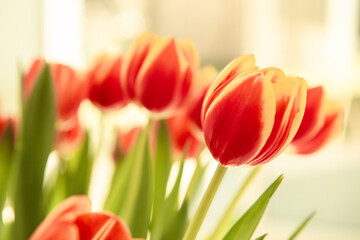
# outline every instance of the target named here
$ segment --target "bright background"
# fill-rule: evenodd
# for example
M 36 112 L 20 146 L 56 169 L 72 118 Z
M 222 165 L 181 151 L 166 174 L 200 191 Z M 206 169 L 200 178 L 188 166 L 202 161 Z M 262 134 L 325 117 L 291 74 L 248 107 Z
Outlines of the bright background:
M 254 201 L 267 185 L 281 173 L 285 173 L 285 179 L 271 202 L 264 218 L 259 227 L 258 235 L 269 232 L 267 239 L 285 239 L 302 220 L 315 209 L 318 213 L 299 239 L 360 239 L 360 68 L 359 53 L 360 5 L 358 0 L 199 0 L 131 0 L 14 0 L 10 1 L 0 0 L 0 107 L 2 112 L 16 114 L 19 97 L 18 67 L 27 67 L 36 56 L 44 56 L 49 60 L 63 62 L 83 70 L 99 53 L 124 51 L 132 39 L 146 29 L 161 35 L 173 35 L 177 38 L 191 38 L 198 48 L 204 64 L 210 63 L 215 65 L 220 69 L 237 56 L 252 53 L 256 56 L 258 66 L 263 67 L 273 65 L 281 68 L 289 75 L 298 75 L 306 79 L 311 85 L 322 83 L 326 85 L 329 96 L 342 102 L 345 108 L 345 129 L 340 137 L 326 148 L 314 155 L 301 157 L 286 153 L 263 168 L 262 172 L 239 207 L 239 214 Z M 212 229 L 235 188 L 250 169 L 239 168 L 230 170 L 201 231 L 203 235 Z

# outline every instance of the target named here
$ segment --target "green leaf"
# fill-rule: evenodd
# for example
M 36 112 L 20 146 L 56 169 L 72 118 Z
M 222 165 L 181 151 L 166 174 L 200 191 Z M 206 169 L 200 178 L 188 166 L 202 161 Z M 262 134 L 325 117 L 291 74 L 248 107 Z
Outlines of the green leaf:
M 164 240 L 170 239 L 175 240 L 180 240 L 182 239 L 184 235 L 189 222 L 188 219 L 188 211 L 189 201 L 185 200 L 182 205 L 179 211 L 175 214 L 174 215 L 168 226 L 165 230 L 163 235 L 161 239 Z
M 153 215 L 152 218 L 151 229 L 153 230 L 158 221 L 157 219 L 161 209 L 164 203 L 166 190 L 168 179 L 170 173 L 172 162 L 171 157 L 170 144 L 169 133 L 165 121 L 159 121 L 159 127 L 157 137 L 156 149 L 155 156 L 155 172 L 154 177 L 155 181 L 154 192 Z
M 12 156 L 13 158 L 14 143 L 13 145 L 12 125 L 8 124 L 3 134 L 0 139 L 0 212 L 2 211 L 4 203 L 6 198 L 6 194 L 8 181 L 11 166 L 13 161 Z M 0 218 L 0 225 L 2 221 Z
M 55 108 L 54 91 L 49 67 L 45 66 L 33 89 L 32 95 L 24 107 L 23 116 L 23 120 L 21 130 L 20 143 L 15 158 L 17 162 L 15 172 L 16 170 L 16 183 L 15 214 L 14 239 L 27 239 L 45 216 L 42 210 L 42 192 L 44 172 L 48 156 L 52 147 L 54 134 Z
M 116 214 L 120 215 L 128 224 L 134 238 L 146 238 L 149 226 L 153 196 L 153 175 L 152 162 L 148 142 L 148 133 L 149 129 L 145 129 L 140 135 L 136 146 L 126 159 L 118 166 L 114 175 L 111 188 L 105 205 L 105 209 L 112 211 Z
M 283 179 L 283 175 L 280 175 L 269 187 L 257 200 L 232 227 L 226 235 L 224 240 L 250 240 L 263 215 L 266 208 L 268 204 L 270 199 L 280 184 Z
M 145 151 L 140 168 L 140 184 L 138 185 L 137 194 L 130 198 L 127 205 L 125 205 L 129 207 L 127 212 L 124 213 L 124 219 L 128 221 L 132 234 L 133 238 L 146 238 L 148 232 L 150 221 L 153 199 L 153 168 L 148 143 L 145 147 Z M 135 203 L 132 205 L 129 203 Z M 136 192 L 135 188 L 133 191 Z M 130 192 L 131 195 L 131 189 Z
M 264 240 L 265 238 L 268 234 L 267 233 L 263 235 L 258 237 L 259 238 L 254 239 L 257 240 Z
M 289 240 L 291 240 L 295 239 L 298 235 L 305 227 L 311 219 L 315 216 L 316 212 L 314 212 L 310 214 L 298 227 L 294 232 L 289 238 Z
M 93 159 L 90 155 L 89 146 L 89 134 L 87 133 L 83 142 L 79 150 L 67 161 L 66 180 L 66 187 L 67 197 L 74 195 L 88 194 L 88 190 L 91 176 L 93 163 Z
M 169 195 L 164 202 L 162 207 L 159 212 L 158 219 L 157 217 L 157 222 L 152 222 L 153 226 L 151 233 L 151 240 L 159 240 L 163 232 L 163 229 L 168 229 L 168 226 L 174 215 L 177 212 L 178 208 L 178 204 L 179 192 L 180 184 L 183 173 L 184 163 L 186 155 L 184 155 L 179 167 L 177 178 L 174 185 L 172 190 Z

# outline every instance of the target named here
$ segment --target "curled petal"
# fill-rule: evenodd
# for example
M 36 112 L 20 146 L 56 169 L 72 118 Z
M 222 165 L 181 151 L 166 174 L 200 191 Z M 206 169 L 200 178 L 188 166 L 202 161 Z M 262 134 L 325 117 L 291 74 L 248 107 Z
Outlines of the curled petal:
M 250 164 L 255 165 L 264 164 L 270 161 L 281 153 L 286 148 L 293 138 L 300 125 L 305 110 L 306 90 L 306 86 L 304 80 L 300 78 L 289 78 L 279 69 L 273 68 L 269 68 L 263 70 L 268 78 L 271 80 L 276 96 L 276 111 L 274 125 L 271 134 L 266 143 L 258 155 L 258 156 L 253 159 Z
M 295 142 L 292 144 L 298 154 L 309 154 L 315 152 L 320 149 L 341 132 L 343 124 L 343 111 L 342 107 L 336 104 L 329 102 L 326 105 L 326 115 L 324 123 L 318 132 L 310 139 L 305 142 Z
M 305 113 L 300 126 L 292 142 L 294 143 L 301 144 L 302 142 L 306 142 L 310 139 L 313 138 L 323 125 L 325 120 L 325 100 L 326 98 L 324 89 L 321 86 L 317 87 L 308 89 L 307 93 L 307 97 Z
M 79 216 L 76 218 L 75 223 L 78 226 L 80 238 L 82 240 L 103 239 L 126 240 L 131 240 L 131 235 L 129 230 L 125 223 L 119 218 L 112 214 L 104 213 L 88 213 Z

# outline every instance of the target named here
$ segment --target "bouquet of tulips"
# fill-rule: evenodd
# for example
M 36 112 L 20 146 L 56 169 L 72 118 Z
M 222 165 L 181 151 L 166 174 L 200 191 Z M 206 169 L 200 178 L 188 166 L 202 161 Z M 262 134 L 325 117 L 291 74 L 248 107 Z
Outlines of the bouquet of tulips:
M 191 41 L 177 41 L 171 37 L 162 37 L 146 32 L 136 39 L 126 54 L 114 56 L 102 56 L 85 72 L 77 71 L 69 66 L 38 59 L 21 76 L 22 84 L 21 117 L 0 117 L 0 209 L 13 209 L 13 218 L 0 221 L 0 239 L 32 240 L 61 239 L 110 239 L 191 240 L 198 239 L 198 233 L 209 208 L 223 178 L 229 168 L 247 166 L 252 169 L 240 189 L 233 189 L 236 193 L 217 227 L 208 231 L 208 239 L 265 239 L 267 235 L 253 236 L 271 197 L 283 179 L 281 174 L 241 216 L 233 216 L 234 210 L 246 189 L 259 171 L 259 166 L 273 160 L 288 147 L 296 154 L 309 154 L 318 150 L 341 132 L 343 111 L 340 105 L 327 99 L 323 86 L 309 88 L 302 78 L 286 76 L 282 70 L 272 67 L 262 69 L 255 65 L 254 55 L 241 56 L 229 63 L 220 73 L 212 66 L 200 67 L 198 52 Z M 147 124 L 122 131 L 111 129 L 115 137 L 113 143 L 113 173 L 108 193 L 104 198 L 103 211 L 92 212 L 90 199 L 87 195 L 95 163 L 103 160 L 99 153 L 104 139 L 98 138 L 98 146 L 93 146 L 94 130 L 84 127 L 78 117 L 79 106 L 85 99 L 93 104 L 104 117 L 111 111 L 121 111 L 127 104 L 139 109 L 147 116 Z M 209 151 L 218 164 L 205 192 L 200 186 L 207 165 L 206 161 L 200 161 L 200 152 Z M 195 160 L 195 168 L 187 186 L 182 186 L 185 162 Z M 50 176 L 44 177 L 51 154 L 56 154 L 58 163 Z M 311 218 L 313 213 L 294 232 L 290 239 L 294 238 Z M 203 197 L 194 207 L 194 198 L 199 192 Z M 184 187 L 186 191 L 184 198 L 179 196 L 180 187 Z M 175 176 L 173 183 L 169 184 L 171 176 Z M 190 211 L 191 207 L 196 209 L 195 214 Z

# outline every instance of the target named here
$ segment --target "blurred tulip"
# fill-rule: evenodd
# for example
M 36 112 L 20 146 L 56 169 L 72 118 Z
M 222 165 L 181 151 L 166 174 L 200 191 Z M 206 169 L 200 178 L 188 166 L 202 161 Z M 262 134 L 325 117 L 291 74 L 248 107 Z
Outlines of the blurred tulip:
M 337 103 L 330 101 L 326 98 L 324 89 L 320 86 L 312 88 L 309 88 L 307 92 L 307 102 L 304 117 L 301 123 L 300 127 L 291 144 L 295 149 L 298 154 L 310 154 L 320 149 L 341 132 L 343 123 L 343 107 Z
M 122 63 L 122 57 L 113 58 L 105 57 L 101 57 L 96 63 L 93 68 L 89 71 L 88 75 L 89 87 L 89 98 L 93 103 L 101 108 L 105 109 L 117 107 L 119 108 L 125 106 L 126 103 L 121 85 L 120 78 L 120 71 Z
M 171 37 L 161 38 L 150 33 L 146 32 L 137 39 L 134 42 L 124 61 L 122 72 L 122 80 L 126 95 L 129 99 L 133 100 L 153 113 L 168 116 L 177 110 L 186 102 L 191 86 L 194 72 L 198 64 L 197 52 L 191 42 L 185 41 L 178 43 Z
M 205 98 L 202 111 L 203 126 L 206 144 L 215 159 L 225 166 L 254 165 L 261 165 L 273 159 L 285 149 L 295 135 L 300 125 L 304 112 L 306 100 L 306 86 L 303 79 L 286 77 L 280 69 L 272 68 L 267 68 L 260 70 L 255 66 L 255 58 L 251 55 L 235 58 L 219 75 L 208 91 Z
M 61 64 L 55 63 L 57 64 L 50 64 L 50 68 L 53 80 L 55 92 L 57 115 L 58 120 L 64 121 L 68 119 L 73 117 L 77 112 L 79 106 L 82 100 L 86 97 L 87 91 L 87 83 L 79 75 L 75 70 L 68 66 Z M 44 67 L 46 63 L 42 58 L 35 60 L 27 73 L 24 78 L 24 99 L 26 100 L 30 97 L 32 90 Z
M 85 133 L 80 124 L 77 116 L 74 116 L 74 117 L 66 121 L 60 122 L 58 122 L 56 128 L 54 144 L 54 148 L 61 151 L 67 151 L 76 148 L 82 141 L 85 135 Z
M 116 146 L 115 153 L 115 158 L 116 160 L 126 155 L 132 150 L 136 143 L 142 129 L 141 127 L 135 127 L 127 131 L 119 130 L 117 132 Z
M 216 69 L 212 66 L 205 66 L 196 73 L 194 84 L 193 93 L 186 107 L 191 121 L 191 129 L 196 136 L 200 139 L 203 139 L 201 120 L 201 111 L 203 103 L 206 93 L 209 88 L 211 84 L 215 79 L 218 73 Z
M 58 240 L 62 239 L 73 240 L 108 239 L 127 240 L 131 240 L 131 235 L 129 230 L 126 225 L 121 219 L 110 213 L 90 213 L 91 209 L 91 203 L 87 196 L 83 195 L 69 197 L 58 205 L 43 221 L 34 232 L 30 238 L 30 240 Z
M 197 156 L 201 150 L 201 143 L 194 135 L 191 130 L 191 121 L 188 116 L 186 111 L 181 111 L 180 113 L 166 121 L 168 127 L 171 140 L 173 147 L 177 152 L 183 153 L 187 145 L 188 151 L 187 157 L 191 158 Z

